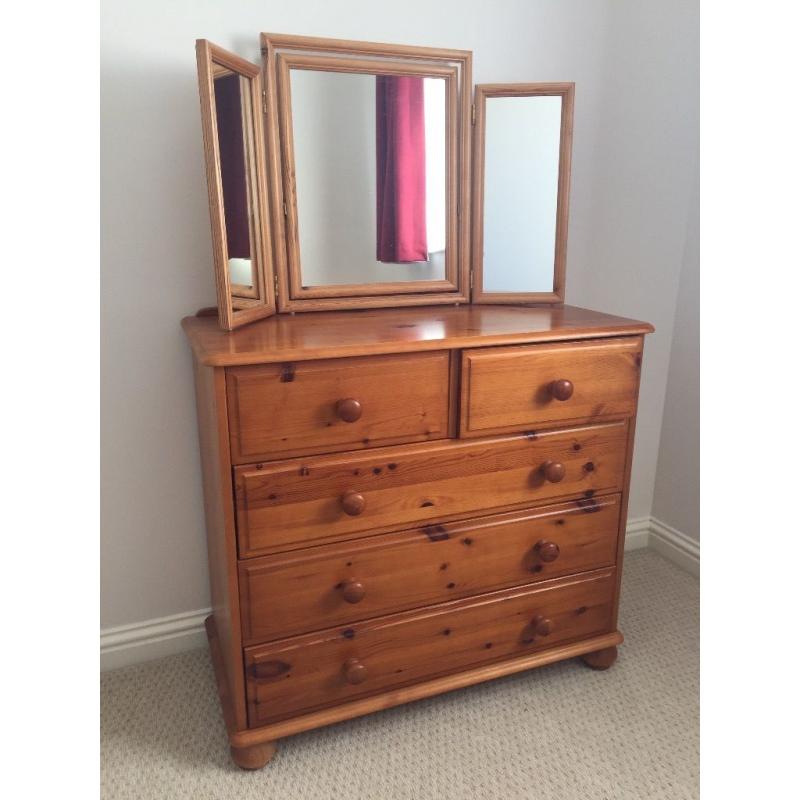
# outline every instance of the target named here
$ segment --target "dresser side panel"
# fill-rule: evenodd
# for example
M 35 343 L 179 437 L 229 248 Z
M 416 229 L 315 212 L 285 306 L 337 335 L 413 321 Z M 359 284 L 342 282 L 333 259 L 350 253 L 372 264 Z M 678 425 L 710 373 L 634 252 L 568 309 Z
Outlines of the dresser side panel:
M 247 727 L 244 697 L 244 683 L 238 583 L 232 476 L 230 458 L 224 369 L 204 366 L 195 361 L 194 365 L 209 563 L 210 586 L 213 616 L 230 700 L 230 706 L 226 711 L 226 724 L 236 730 L 243 730 Z
M 630 493 L 630 486 L 634 448 L 636 422 L 638 413 L 638 401 L 640 389 L 644 342 L 644 336 L 641 337 L 638 363 L 639 373 L 635 386 L 635 394 L 633 400 L 633 406 L 634 412 L 629 421 L 627 436 L 624 473 L 622 485 L 622 496 L 617 547 L 617 564 L 616 587 L 613 605 L 613 613 L 612 630 L 616 630 L 618 623 L 619 606 L 623 568 L 624 551 L 627 523 L 627 512 Z

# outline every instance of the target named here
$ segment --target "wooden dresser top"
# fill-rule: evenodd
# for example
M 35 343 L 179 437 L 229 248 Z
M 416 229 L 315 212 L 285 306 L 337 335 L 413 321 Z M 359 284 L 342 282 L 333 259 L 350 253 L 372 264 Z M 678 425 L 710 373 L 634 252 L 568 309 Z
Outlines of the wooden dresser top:
M 586 339 L 651 333 L 655 328 L 647 323 L 571 306 L 510 306 L 451 305 L 409 308 L 282 314 L 256 322 L 231 332 L 220 330 L 216 317 L 188 317 L 181 320 L 198 362 L 210 366 L 227 366 L 445 349 Z

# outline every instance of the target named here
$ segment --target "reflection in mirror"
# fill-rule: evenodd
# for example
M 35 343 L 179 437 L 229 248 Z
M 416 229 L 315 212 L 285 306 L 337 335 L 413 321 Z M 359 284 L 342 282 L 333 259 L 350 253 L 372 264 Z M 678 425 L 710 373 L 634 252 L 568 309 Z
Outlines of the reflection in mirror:
M 483 289 L 488 292 L 553 292 L 554 274 L 562 101 L 561 96 L 522 96 L 518 97 L 487 97 L 485 115 L 483 266 Z
M 214 104 L 218 140 L 228 265 L 232 293 L 235 297 L 258 298 L 258 293 L 253 255 L 254 245 L 251 223 L 254 218 L 253 176 L 252 107 L 248 78 L 216 64 L 214 68 Z
M 292 68 L 290 82 L 298 231 L 302 287 L 444 280 L 447 219 L 447 106 L 445 78 L 402 75 L 381 75 Z

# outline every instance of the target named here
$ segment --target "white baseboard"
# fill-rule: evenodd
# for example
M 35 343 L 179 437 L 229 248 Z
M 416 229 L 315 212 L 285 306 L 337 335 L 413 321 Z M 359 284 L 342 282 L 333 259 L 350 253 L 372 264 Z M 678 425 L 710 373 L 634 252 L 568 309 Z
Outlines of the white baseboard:
M 649 545 L 650 522 L 650 516 L 628 520 L 626 528 L 625 546 L 624 547 L 625 551 L 631 551 L 645 548 Z
M 651 516 L 648 546 L 678 566 L 696 576 L 700 576 L 700 546 L 699 542 L 654 517 Z
M 194 611 L 101 630 L 101 671 L 141 663 L 165 656 L 203 647 L 206 641 L 204 620 L 210 613 L 210 608 Z M 694 575 L 699 575 L 699 544 L 679 531 L 652 517 L 643 517 L 629 520 L 626 527 L 625 551 L 630 551 L 650 547 L 672 562 Z
M 100 643 L 101 671 L 135 664 L 186 651 L 203 647 L 206 641 L 204 620 L 211 612 L 209 608 L 100 630 Z

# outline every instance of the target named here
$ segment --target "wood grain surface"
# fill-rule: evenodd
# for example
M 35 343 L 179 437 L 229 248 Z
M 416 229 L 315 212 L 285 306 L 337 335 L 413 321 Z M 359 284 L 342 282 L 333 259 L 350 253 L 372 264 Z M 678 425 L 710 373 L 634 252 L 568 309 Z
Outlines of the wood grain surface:
M 382 448 L 372 452 L 306 458 L 236 467 L 235 474 L 239 552 L 242 558 L 376 533 L 514 506 L 521 507 L 563 498 L 579 498 L 590 504 L 596 494 L 621 491 L 624 473 L 627 421 L 476 441 L 454 441 Z M 344 508 L 343 499 L 352 492 L 361 495 L 363 510 L 354 514 Z M 546 479 L 547 465 L 563 466 L 563 479 L 555 483 Z
M 556 341 L 580 340 L 590 338 L 644 334 L 654 330 L 650 324 L 571 306 L 463 306 L 324 312 L 295 315 L 280 314 L 231 332 L 220 331 L 216 320 L 209 317 L 186 317 L 182 323 L 196 356 L 204 364 L 223 366 L 308 360 L 337 357 Z
M 379 615 L 453 600 L 507 587 L 527 584 L 610 565 L 615 562 L 620 495 L 609 495 L 588 506 L 582 500 L 459 522 L 426 526 L 422 528 L 243 561 L 239 564 L 243 637 L 246 645 L 371 618 Z
M 344 628 L 336 628 L 246 649 L 245 655 L 249 724 L 253 725 L 269 723 L 296 713 L 339 703 L 480 664 L 516 656 L 610 631 L 614 585 L 613 568 L 523 589 L 513 589 L 377 619 Z
M 626 417 L 634 414 L 641 367 L 643 342 L 640 336 L 578 343 L 540 344 L 523 347 L 504 347 L 473 349 L 462 352 L 461 413 L 460 436 L 471 437 L 522 430 L 528 427 L 593 421 L 608 417 Z M 553 385 L 560 382 L 566 386 L 566 399 L 559 399 Z
M 284 363 L 233 368 L 227 370 L 227 382 L 232 458 L 234 464 L 287 456 L 360 449 L 383 445 L 440 439 L 449 435 L 449 355 L 447 351 L 438 352 Z

